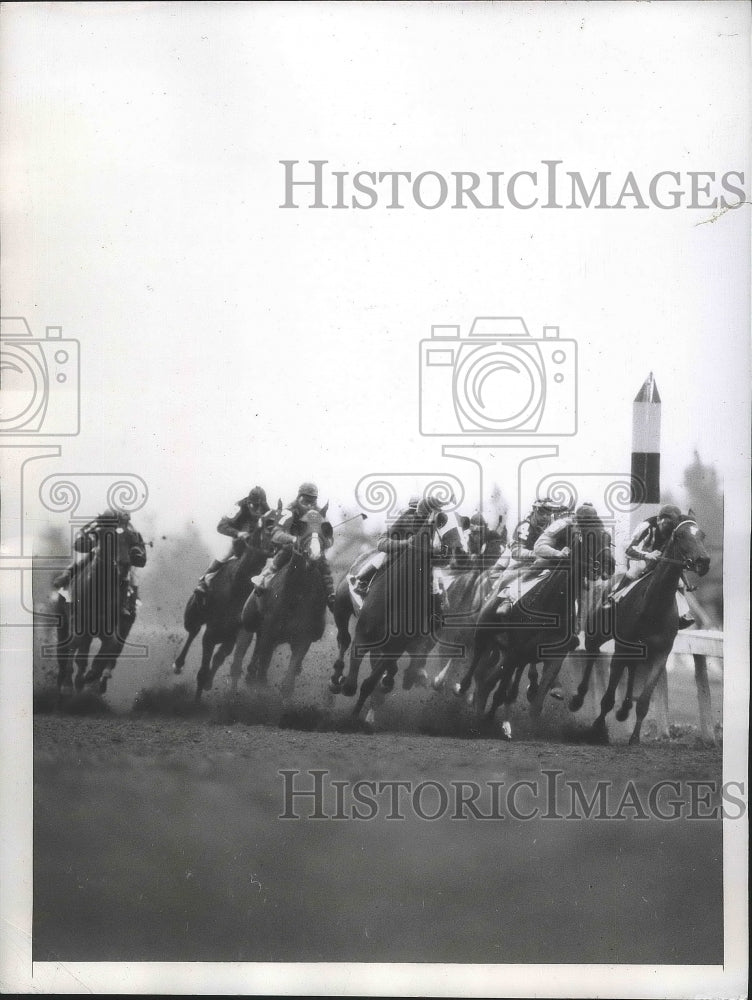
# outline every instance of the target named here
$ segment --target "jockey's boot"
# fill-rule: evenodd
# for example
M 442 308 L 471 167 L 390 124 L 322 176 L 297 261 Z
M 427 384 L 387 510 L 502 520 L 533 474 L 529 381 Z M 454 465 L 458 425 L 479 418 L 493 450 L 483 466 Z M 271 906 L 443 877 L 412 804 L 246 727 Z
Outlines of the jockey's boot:
M 366 596 L 371 582 L 376 570 L 373 565 L 367 565 L 360 573 L 351 577 L 352 586 L 356 594 L 362 597 Z
M 260 594 L 265 591 L 271 579 L 275 572 L 276 568 L 274 564 L 274 557 L 269 557 L 260 573 L 255 576 L 251 577 L 251 582 L 254 586 L 255 591 Z

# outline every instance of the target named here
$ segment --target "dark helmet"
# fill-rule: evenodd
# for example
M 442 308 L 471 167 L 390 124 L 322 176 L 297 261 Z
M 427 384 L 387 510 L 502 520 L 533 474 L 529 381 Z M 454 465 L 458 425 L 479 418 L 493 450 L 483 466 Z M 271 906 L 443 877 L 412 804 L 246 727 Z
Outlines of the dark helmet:
M 583 524 L 594 523 L 592 522 L 599 520 L 595 506 L 590 502 L 584 502 L 575 509 L 575 516 L 578 523 Z
M 410 496 L 408 503 L 408 508 L 415 510 L 420 502 L 421 496 L 418 492 Z
M 313 482 L 303 482 L 299 487 L 298 492 L 298 496 L 305 496 L 310 497 L 314 500 L 318 500 L 318 488 Z
M 488 527 L 487 521 L 480 512 L 476 512 L 470 519 L 470 529 L 480 529 Z
M 99 520 L 106 523 L 127 524 L 130 520 L 130 512 L 116 508 L 108 507 L 100 516 Z
M 262 509 L 265 513 L 269 508 L 265 491 L 261 486 L 255 486 L 250 490 L 246 499 L 249 505 L 254 508 Z
M 665 518 L 671 520 L 674 524 L 678 523 L 682 516 L 680 508 L 678 506 L 671 504 L 666 504 L 660 508 L 658 515 L 658 519 L 662 519 Z
M 428 517 L 431 513 L 442 510 L 443 505 L 442 500 L 433 495 L 428 495 L 420 500 L 417 506 L 416 512 L 421 517 Z

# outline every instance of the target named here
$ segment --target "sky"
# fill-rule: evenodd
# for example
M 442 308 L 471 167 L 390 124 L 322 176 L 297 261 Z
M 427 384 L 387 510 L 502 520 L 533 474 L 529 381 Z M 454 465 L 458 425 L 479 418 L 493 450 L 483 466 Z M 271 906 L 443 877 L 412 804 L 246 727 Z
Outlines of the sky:
M 52 324 L 80 343 L 81 430 L 77 437 L 59 438 L 61 456 L 27 465 L 27 526 L 56 518 L 32 502 L 40 481 L 51 474 L 135 473 L 148 485 L 148 515 L 165 532 L 193 521 L 219 553 L 215 524 L 253 484 L 264 485 L 272 501 L 292 499 L 300 481 L 313 479 L 335 512 L 357 510 L 357 484 L 366 476 L 390 476 L 402 501 L 437 471 L 461 477 L 468 514 L 498 485 L 510 508 L 524 512 L 545 475 L 590 477 L 630 472 L 631 402 L 651 370 L 662 397 L 662 490 L 677 495 L 695 447 L 732 490 L 747 476 L 749 398 L 749 206 L 718 214 L 708 210 L 424 210 L 411 203 L 399 211 L 284 209 L 284 159 L 327 159 L 329 171 L 542 171 L 541 160 L 554 159 L 591 182 L 599 170 L 647 182 L 659 170 L 686 171 L 742 171 L 750 188 L 746 5 L 548 4 L 536 5 L 178 4 L 24 5 L 4 9 L 3 68 L 6 201 L 3 266 L 3 315 L 25 315 L 36 339 Z M 441 454 L 443 445 L 462 442 L 419 434 L 419 345 L 435 324 L 459 324 L 464 339 L 475 316 L 522 316 L 535 339 L 551 324 L 578 352 L 577 434 L 520 438 L 503 443 L 557 445 L 559 453 L 527 464 L 518 483 L 520 448 L 482 449 L 483 484 L 473 464 Z

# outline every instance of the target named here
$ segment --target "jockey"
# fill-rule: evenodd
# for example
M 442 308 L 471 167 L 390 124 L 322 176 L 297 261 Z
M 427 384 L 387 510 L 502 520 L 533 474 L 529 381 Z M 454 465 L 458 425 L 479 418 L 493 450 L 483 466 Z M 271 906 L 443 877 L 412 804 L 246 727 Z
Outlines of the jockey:
M 220 533 L 233 539 L 232 544 L 224 559 L 215 559 L 199 580 L 194 593 L 200 597 L 205 596 L 212 581 L 221 567 L 241 554 L 244 540 L 258 527 L 259 521 L 270 510 L 264 488 L 256 486 L 249 491 L 247 496 L 237 501 L 236 506 L 240 509 L 232 515 L 221 517 L 216 530 Z
M 623 589 L 653 569 L 660 559 L 662 551 L 682 517 L 680 509 L 671 503 L 660 508 L 657 515 L 649 517 L 637 526 L 625 550 L 625 554 L 628 558 L 628 566 L 626 571 L 613 589 L 609 599 L 615 604 L 621 599 Z M 682 577 L 678 588 L 676 597 L 680 629 L 686 628 L 694 623 L 684 591 L 685 585 Z
M 132 542 L 129 554 L 131 567 L 126 590 L 124 610 L 131 616 L 135 615 L 138 596 L 138 591 L 132 569 L 144 567 L 147 560 L 145 543 L 140 533 L 133 528 L 129 512 L 107 508 L 103 513 L 85 525 L 77 532 L 73 546 L 75 552 L 83 554 L 83 558 L 75 560 L 60 574 L 53 579 L 52 585 L 66 602 L 70 602 L 70 589 L 76 577 L 93 558 L 100 544 L 102 531 L 113 528 L 117 531 L 128 530 Z
M 490 529 L 484 516 L 478 510 L 470 519 L 470 524 L 468 544 L 469 552 L 475 563 L 483 567 L 489 567 L 497 565 L 502 553 L 506 546 L 507 533 L 505 527 L 498 529 Z
M 296 499 L 283 511 L 272 535 L 271 542 L 277 549 L 274 556 L 269 558 L 259 574 L 251 578 L 256 593 L 260 595 L 264 593 L 272 577 L 289 559 L 291 551 L 302 531 L 304 523 L 303 519 L 308 511 L 317 509 L 318 489 L 314 483 L 304 481 L 299 488 Z M 321 575 L 326 591 L 326 598 L 328 609 L 333 610 L 335 593 L 331 570 L 323 552 L 320 558 Z
M 562 510 L 551 499 L 545 498 L 534 502 L 529 516 L 519 523 L 515 529 L 509 551 L 502 551 L 493 570 L 503 573 L 497 584 L 497 589 L 499 593 L 517 577 L 522 569 L 531 567 L 535 559 L 534 546 L 540 536 L 553 520 L 555 511 Z
M 365 597 L 372 579 L 376 571 L 386 562 L 388 552 L 380 546 L 377 552 L 372 554 L 364 564 L 358 574 L 349 577 L 354 590 L 360 597 Z M 407 530 L 414 522 L 418 505 L 421 499 L 420 494 L 412 494 L 409 499 L 408 506 L 401 511 L 394 523 L 393 528 L 400 526 L 400 532 Z M 385 537 L 385 533 L 381 534 L 379 542 Z

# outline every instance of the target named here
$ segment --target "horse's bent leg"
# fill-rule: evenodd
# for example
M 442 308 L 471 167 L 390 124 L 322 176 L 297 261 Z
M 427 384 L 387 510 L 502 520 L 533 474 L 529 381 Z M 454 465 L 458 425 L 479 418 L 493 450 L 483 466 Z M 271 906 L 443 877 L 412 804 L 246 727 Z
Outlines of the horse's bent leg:
M 556 681 L 563 662 L 563 657 L 560 656 L 554 659 L 548 659 L 544 661 L 541 679 L 537 694 L 531 703 L 530 710 L 532 716 L 537 717 L 541 715 L 543 704 L 546 696 L 550 688 Z
M 363 654 L 358 655 L 356 652 L 357 648 L 357 644 L 351 647 L 350 652 L 350 662 L 347 676 L 339 689 L 346 696 L 351 697 L 356 695 L 359 670 L 363 658 Z
M 538 692 L 539 686 L 539 679 L 538 675 L 537 664 L 535 661 L 531 661 L 529 665 L 528 676 L 529 681 L 526 695 L 528 702 L 532 702 L 535 698 Z
M 616 719 L 621 722 L 626 721 L 633 705 L 633 693 L 636 668 L 636 664 L 628 664 L 627 669 L 628 676 L 627 683 L 627 687 L 624 699 L 620 708 L 615 715 Z
M 412 654 L 405 672 L 403 676 L 403 689 L 408 690 L 415 686 L 424 687 L 428 687 L 428 678 L 425 666 L 427 658 L 426 652 Z
M 176 674 L 180 674 L 184 666 L 188 651 L 193 641 L 200 630 L 201 626 L 189 632 L 185 641 L 173 663 L 173 672 Z
M 371 673 L 368 678 L 362 682 L 359 695 L 353 710 L 353 715 L 357 716 L 360 712 L 367 698 L 372 694 L 382 675 L 387 668 L 388 662 L 384 657 L 377 654 L 371 653 Z
M 446 678 L 453 662 L 453 658 L 450 658 L 440 672 L 432 679 L 431 684 L 432 688 L 436 691 L 441 691 L 445 689 L 446 683 Z
M 592 724 L 593 733 L 600 736 L 606 736 L 606 716 L 614 708 L 616 690 L 623 671 L 628 664 L 615 654 L 611 660 L 608 685 L 601 701 L 600 712 Z
M 479 663 L 488 653 L 490 642 L 487 636 L 484 632 L 479 630 L 476 634 L 475 641 L 473 647 L 473 656 L 470 664 L 461 680 L 454 688 L 454 693 L 459 696 L 466 693 L 472 681 L 473 676 Z
M 587 655 L 583 674 L 576 694 L 572 696 L 569 702 L 569 707 L 572 712 L 578 711 L 584 703 L 584 698 L 588 691 L 593 668 L 598 655 L 598 650 L 587 649 Z
M 234 639 L 232 638 L 222 642 L 212 657 L 208 677 L 208 681 L 205 685 L 206 690 L 211 689 L 216 672 L 232 651 L 234 644 Z
M 639 744 L 642 724 L 649 708 L 652 695 L 655 687 L 666 668 L 666 663 L 670 650 L 657 652 L 652 661 L 648 676 L 635 705 L 636 723 L 629 741 L 630 745 Z

